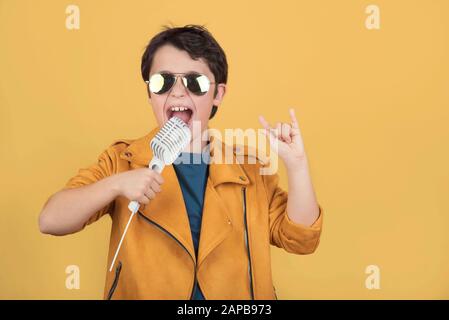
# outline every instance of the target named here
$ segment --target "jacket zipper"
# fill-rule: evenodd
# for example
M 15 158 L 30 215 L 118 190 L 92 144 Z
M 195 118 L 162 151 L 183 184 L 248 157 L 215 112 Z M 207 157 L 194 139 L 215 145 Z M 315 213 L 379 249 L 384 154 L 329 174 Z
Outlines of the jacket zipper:
M 244 218 L 245 234 L 245 244 L 247 249 L 248 261 L 248 271 L 249 275 L 250 287 L 251 300 L 254 300 L 254 292 L 252 276 L 252 267 L 250 250 L 248 234 L 247 212 L 246 207 L 246 188 L 242 186 L 243 207 Z
M 164 228 L 144 215 L 143 214 L 139 209 L 138 211 L 139 215 L 144 218 L 144 220 L 152 224 L 157 227 L 166 234 L 175 240 L 188 254 L 192 260 L 192 261 L 194 265 L 194 278 L 193 285 L 190 296 L 190 300 L 192 300 L 197 282 L 196 269 L 196 264 L 195 260 L 185 246 L 176 238 L 168 231 Z
M 115 277 L 112 285 L 109 291 L 107 298 L 107 300 L 111 300 L 113 294 L 117 286 L 119 280 L 120 272 L 121 274 L 122 263 L 123 262 L 119 261 L 115 271 Z

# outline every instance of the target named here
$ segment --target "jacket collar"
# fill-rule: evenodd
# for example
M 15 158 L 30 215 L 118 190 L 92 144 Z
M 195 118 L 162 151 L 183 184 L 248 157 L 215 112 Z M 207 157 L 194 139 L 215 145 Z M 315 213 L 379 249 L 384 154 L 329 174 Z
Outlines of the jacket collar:
M 210 155 L 209 176 L 213 183 L 214 187 L 223 183 L 235 183 L 243 185 L 249 184 L 249 180 L 241 166 L 235 153 L 235 149 L 231 146 L 229 146 L 224 143 L 214 134 L 215 130 L 210 130 L 211 134 L 209 139 L 210 149 Z M 156 135 L 160 127 L 156 127 L 144 136 L 135 140 L 119 154 L 120 158 L 129 161 L 141 167 L 148 166 L 153 156 L 153 153 L 150 146 L 151 139 Z

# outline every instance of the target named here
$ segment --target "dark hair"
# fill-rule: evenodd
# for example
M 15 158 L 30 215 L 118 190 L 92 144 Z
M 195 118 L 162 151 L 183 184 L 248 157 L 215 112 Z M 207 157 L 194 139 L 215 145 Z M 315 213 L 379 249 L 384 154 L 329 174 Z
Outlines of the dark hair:
M 183 27 L 174 27 L 164 26 L 164 30 L 152 38 L 146 48 L 143 54 L 141 64 L 141 74 L 144 81 L 148 81 L 150 71 L 155 53 L 157 49 L 164 45 L 169 44 L 181 50 L 187 51 L 191 58 L 195 60 L 202 58 L 207 62 L 208 66 L 215 78 L 215 83 L 227 83 L 228 66 L 226 56 L 223 50 L 213 36 L 204 26 L 194 25 L 186 25 Z M 217 111 L 217 106 L 213 106 L 210 117 L 211 120 Z M 218 92 L 216 85 L 214 95 Z

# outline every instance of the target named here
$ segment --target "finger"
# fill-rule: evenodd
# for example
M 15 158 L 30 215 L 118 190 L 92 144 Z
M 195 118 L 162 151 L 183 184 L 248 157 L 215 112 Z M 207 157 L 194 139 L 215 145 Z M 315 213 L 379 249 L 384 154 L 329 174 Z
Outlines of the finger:
M 142 196 L 136 200 L 141 204 L 147 204 L 151 201 L 150 200 L 145 194 L 144 196 Z
M 277 152 L 279 140 L 276 136 L 276 129 L 270 129 L 270 131 L 265 131 L 264 134 L 268 137 L 268 141 L 272 149 L 276 152 Z
M 152 172 L 154 180 L 158 181 L 157 182 L 157 183 L 162 184 L 163 184 L 164 180 L 162 176 L 162 175 L 155 171 L 153 171 L 153 174 Z
M 291 107 L 289 111 L 292 123 L 292 128 L 297 129 L 299 129 L 299 125 L 297 119 L 296 120 L 295 110 L 292 108 Z
M 155 198 L 156 196 L 155 192 L 151 189 L 149 189 L 145 192 L 145 196 L 149 199 L 151 200 Z
M 275 129 L 265 129 L 261 131 L 268 139 L 270 144 L 271 144 L 278 140 L 275 135 Z
M 276 124 L 275 134 L 276 138 L 280 138 L 281 137 L 282 127 L 282 123 L 278 122 Z
M 270 130 L 271 128 L 271 127 L 267 120 L 261 115 L 259 117 L 259 121 L 266 130 Z
M 295 112 L 293 108 L 290 108 L 290 114 L 292 123 L 291 136 L 293 143 L 297 143 L 302 144 L 302 138 L 299 126 L 297 119 L 295 115 Z
M 284 141 L 288 143 L 290 143 L 292 142 L 290 134 L 291 132 L 291 128 L 290 124 L 286 123 L 282 123 L 281 130 L 281 136 Z
M 154 192 L 159 193 L 161 191 L 161 187 L 159 183 L 157 181 L 153 180 L 150 186 L 150 187 Z

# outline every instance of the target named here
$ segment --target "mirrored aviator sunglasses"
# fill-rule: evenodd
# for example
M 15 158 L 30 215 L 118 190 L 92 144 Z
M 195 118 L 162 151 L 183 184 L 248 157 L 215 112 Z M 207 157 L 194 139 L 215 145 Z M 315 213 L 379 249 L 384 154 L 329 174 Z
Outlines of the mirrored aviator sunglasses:
M 164 72 L 162 73 L 156 73 L 152 75 L 148 81 L 144 81 L 148 84 L 150 92 L 157 94 L 163 94 L 169 91 L 174 85 L 178 77 L 181 77 L 184 87 L 188 89 L 192 93 L 199 96 L 206 94 L 209 90 L 211 84 L 215 83 L 210 81 L 207 76 L 197 73 L 170 73 Z

